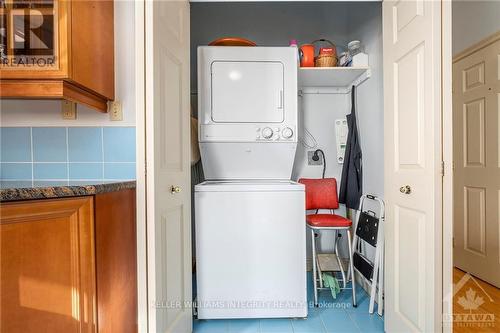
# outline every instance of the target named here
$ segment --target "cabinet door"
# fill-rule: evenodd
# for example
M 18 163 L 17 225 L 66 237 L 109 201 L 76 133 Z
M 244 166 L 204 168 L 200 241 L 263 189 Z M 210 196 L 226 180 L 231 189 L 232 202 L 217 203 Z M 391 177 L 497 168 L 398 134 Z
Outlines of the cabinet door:
M 68 1 L 49 0 L 37 1 L 14 1 L 4 2 L 0 9 L 0 28 L 2 32 L 0 36 L 0 58 L 1 78 L 67 78 L 68 72 L 68 8 L 72 4 Z
M 93 201 L 91 197 L 66 199 L 31 201 L 2 204 L 0 208 L 0 242 L 1 246 L 0 259 L 0 287 L 1 293 L 0 320 L 0 331 L 4 333 L 17 332 L 96 332 L 96 312 Z
M 95 197 L 95 223 L 96 245 L 96 270 L 98 313 L 98 318 L 106 318 L 98 321 L 98 332 L 103 333 L 110 332 L 133 333 L 138 331 L 137 322 L 137 268 L 136 225 L 136 200 L 135 189 L 129 189 L 98 194 Z

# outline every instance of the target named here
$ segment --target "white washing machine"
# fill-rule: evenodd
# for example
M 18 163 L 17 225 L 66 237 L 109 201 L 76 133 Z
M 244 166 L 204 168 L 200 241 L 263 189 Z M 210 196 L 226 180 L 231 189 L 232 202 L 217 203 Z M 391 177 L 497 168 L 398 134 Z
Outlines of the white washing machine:
M 303 186 L 290 181 L 297 144 L 297 49 L 290 47 L 211 47 L 198 47 L 198 105 L 200 149 L 204 173 L 207 181 L 195 187 L 195 205 L 198 318 L 203 319 L 242 318 L 307 317 L 306 272 L 305 195 Z
M 196 250 L 197 256 L 197 285 L 198 319 L 244 318 L 307 317 L 306 259 L 305 228 L 303 215 L 305 206 L 303 185 L 289 181 L 249 181 L 235 182 L 207 181 L 195 187 Z

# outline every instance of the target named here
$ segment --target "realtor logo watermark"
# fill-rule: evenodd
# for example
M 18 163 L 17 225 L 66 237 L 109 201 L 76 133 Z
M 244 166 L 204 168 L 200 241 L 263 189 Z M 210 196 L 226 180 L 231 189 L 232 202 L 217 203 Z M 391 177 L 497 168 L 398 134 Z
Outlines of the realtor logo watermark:
M 56 57 L 57 23 L 56 10 L 57 2 L 40 0 L 36 2 L 23 0 L 17 1 L 11 5 L 6 6 L 4 0 L 0 0 L 3 10 L 0 15 L 0 64 L 4 67 L 24 68 L 25 67 L 53 67 L 56 63 Z
M 452 314 L 444 314 L 443 322 L 449 325 L 453 324 L 454 327 L 466 327 L 474 329 L 489 328 L 495 327 L 495 314 L 489 312 L 485 310 L 487 303 L 494 303 L 494 300 L 490 296 L 472 275 L 467 273 L 454 285 L 453 292 L 453 300 L 455 300 L 458 305 L 454 306 Z
M 307 307 L 311 308 L 316 307 L 312 301 L 306 302 L 299 301 L 281 300 L 270 301 L 268 300 L 263 301 L 257 300 L 228 300 L 194 301 L 164 300 L 162 301 L 151 301 L 151 307 L 158 309 L 175 309 L 192 308 L 215 309 L 299 309 Z M 319 308 L 334 309 L 345 309 L 351 307 L 351 303 L 347 302 L 321 302 L 317 304 Z

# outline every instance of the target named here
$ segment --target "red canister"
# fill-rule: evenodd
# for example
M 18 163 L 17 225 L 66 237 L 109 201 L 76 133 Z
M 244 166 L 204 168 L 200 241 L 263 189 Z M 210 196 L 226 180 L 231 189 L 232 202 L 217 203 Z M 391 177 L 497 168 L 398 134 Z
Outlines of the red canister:
M 313 44 L 305 44 L 300 47 L 300 66 L 303 67 L 314 67 L 314 54 L 315 50 Z

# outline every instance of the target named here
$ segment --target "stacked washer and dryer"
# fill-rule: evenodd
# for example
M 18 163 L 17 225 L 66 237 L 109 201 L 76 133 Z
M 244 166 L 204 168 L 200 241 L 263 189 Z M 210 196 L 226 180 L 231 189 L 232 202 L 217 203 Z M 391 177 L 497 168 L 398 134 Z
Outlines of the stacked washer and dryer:
M 290 180 L 298 141 L 297 80 L 297 49 L 293 47 L 230 47 L 204 46 L 198 48 L 198 106 L 200 151 L 206 181 L 195 186 L 195 226 L 196 238 L 198 319 L 298 317 L 307 317 L 305 206 L 304 186 Z

